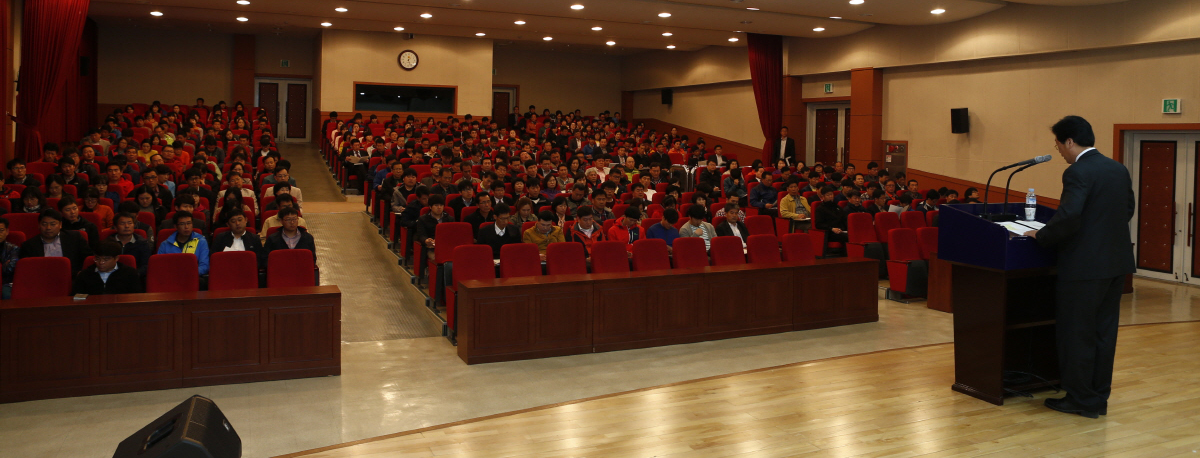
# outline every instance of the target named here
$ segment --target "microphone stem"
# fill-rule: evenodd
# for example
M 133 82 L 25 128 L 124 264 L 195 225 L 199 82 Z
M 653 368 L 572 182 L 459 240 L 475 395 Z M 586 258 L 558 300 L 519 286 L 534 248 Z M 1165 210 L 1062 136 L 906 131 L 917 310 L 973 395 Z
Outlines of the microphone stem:
M 1011 173 L 1007 180 L 1005 189 L 1004 198 L 1005 196 L 1004 202 L 1001 213 L 1006 212 L 1009 204 L 1009 191 L 1011 183 L 1013 176 L 1018 173 L 1034 165 L 1037 165 L 1037 162 L 1032 164 L 1026 165 L 1018 169 Z

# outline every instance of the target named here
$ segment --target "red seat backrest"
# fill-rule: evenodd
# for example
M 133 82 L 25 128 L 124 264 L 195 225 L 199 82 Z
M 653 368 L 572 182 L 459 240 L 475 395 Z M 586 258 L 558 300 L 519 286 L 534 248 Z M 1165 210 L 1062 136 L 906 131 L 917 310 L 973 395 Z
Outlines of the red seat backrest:
M 453 262 L 453 250 L 457 247 L 463 245 L 469 245 L 473 243 L 474 239 L 470 224 L 461 222 L 438 223 L 435 239 L 434 259 L 436 263 Z
M 913 229 L 907 228 L 898 228 L 889 230 L 888 237 L 888 244 L 889 260 L 898 261 L 909 261 L 921 259 L 916 233 Z
M 752 235 L 747 238 L 747 246 L 748 256 L 750 264 L 770 264 L 782 262 L 778 240 L 774 235 L 766 234 Z
M 925 213 L 918 211 L 908 211 L 901 214 L 902 226 L 908 228 L 915 230 L 926 226 L 925 217 Z
M 659 239 L 642 239 L 634 242 L 632 252 L 632 262 L 634 271 L 670 270 L 671 266 L 670 259 L 665 240 Z
M 933 210 L 925 213 L 926 221 L 926 227 L 936 227 L 935 222 L 937 220 L 940 210 Z
M 587 274 L 586 255 L 583 244 L 575 242 L 558 242 L 549 244 L 547 248 L 546 259 L 547 275 L 580 274 Z
M 745 264 L 746 260 L 741 238 L 736 236 L 722 236 L 714 238 L 711 242 L 710 254 L 712 259 L 712 266 L 736 265 Z
M 470 280 L 488 280 L 496 278 L 495 265 L 492 259 L 492 251 L 490 246 L 472 244 L 470 245 L 462 245 L 455 247 L 454 252 L 455 263 L 452 275 L 453 279 L 451 288 L 457 289 L 459 283 Z
M 782 258 L 784 262 L 803 261 L 810 261 L 815 260 L 812 241 L 808 233 L 791 233 L 783 236 L 781 240 L 782 244 Z
M 647 230 L 651 228 L 656 224 L 660 224 L 663 218 L 646 218 L 641 221 L 640 225 Z
M 629 272 L 629 256 L 624 243 L 617 241 L 602 241 L 593 243 L 591 250 L 592 258 L 592 274 Z
M 267 271 L 267 288 L 316 286 L 315 272 L 315 261 L 313 252 L 306 249 L 285 249 L 272 251 L 268 256 Z
M 257 254 L 250 251 L 224 251 L 210 254 L 209 291 L 244 289 L 255 289 L 259 287 L 258 262 Z
M 467 217 L 473 214 L 478 210 L 478 206 L 469 206 L 463 208 L 461 217 L 457 219 L 464 222 Z
M 149 260 L 146 282 L 146 292 L 150 293 L 157 292 L 193 292 L 199 290 L 198 261 L 196 255 L 188 253 L 177 253 L 175 254 L 160 254 L 152 255 Z
M 938 252 L 938 228 L 934 227 L 924 227 L 916 230 L 916 234 L 918 241 L 919 252 L 922 259 L 927 260 L 930 258 L 930 254 Z
M 35 213 L 11 213 L 4 216 L 7 218 L 10 224 L 9 228 L 10 232 L 15 231 L 24 233 L 28 237 L 34 237 L 41 233 L 38 221 L 39 214 Z
M 27 236 L 23 232 L 17 231 L 9 231 L 6 241 L 15 245 L 19 247 L 22 244 L 27 240 Z
M 32 257 L 18 260 L 14 273 L 11 299 L 24 299 L 69 296 L 72 283 L 70 259 L 63 257 Z
M 500 255 L 500 272 L 501 278 L 540 276 L 542 272 L 538 247 L 534 244 L 522 243 L 502 245 Z
M 775 235 L 775 230 L 772 217 L 765 215 L 758 215 L 756 216 L 747 216 L 747 217 L 744 223 L 750 235 Z
M 705 267 L 709 265 L 709 261 L 705 246 L 703 239 L 696 237 L 680 237 L 675 240 L 672 245 L 673 262 L 676 269 L 684 269 Z
M 889 232 L 892 229 L 903 227 L 898 214 L 890 212 L 880 212 L 875 214 L 875 228 L 878 240 L 882 242 L 887 241 Z
M 865 243 L 878 242 L 879 240 L 875 231 L 872 214 L 859 212 L 848 215 L 848 241 L 852 243 Z

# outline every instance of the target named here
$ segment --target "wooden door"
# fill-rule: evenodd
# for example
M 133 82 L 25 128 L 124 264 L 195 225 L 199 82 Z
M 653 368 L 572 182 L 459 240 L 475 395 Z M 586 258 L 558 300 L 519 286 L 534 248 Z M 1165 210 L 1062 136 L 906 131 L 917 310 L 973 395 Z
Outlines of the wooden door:
M 1137 264 L 1138 268 L 1166 273 L 1174 273 L 1174 259 L 1176 175 L 1177 143 L 1173 141 L 1142 141 L 1140 147 L 1140 153 L 1137 236 L 1138 243 Z
M 500 128 L 504 129 L 508 128 L 508 115 L 510 108 L 510 94 L 507 92 L 493 92 L 492 114 L 492 118 Z
M 271 82 L 258 82 L 259 97 L 258 106 L 264 110 L 274 133 L 273 137 L 278 138 L 279 120 L 279 101 L 280 94 L 279 83 Z M 252 144 L 257 144 L 257 139 L 252 139 Z
M 307 118 L 308 108 L 307 104 L 308 84 L 293 84 L 289 83 L 287 87 L 286 137 L 292 139 L 302 139 L 307 137 Z
M 839 109 L 816 109 L 815 134 L 815 161 L 830 166 L 837 161 L 838 153 L 838 127 Z
M 1200 205 L 1200 160 L 1193 160 L 1195 164 L 1193 172 L 1192 191 L 1192 202 L 1189 203 L 1189 220 L 1188 231 L 1186 235 L 1191 253 L 1192 263 L 1192 267 L 1190 275 L 1194 279 L 1200 276 L 1200 238 L 1194 234 L 1200 233 L 1200 208 L 1196 208 Z M 1193 154 L 1200 154 L 1200 141 L 1196 141 L 1194 147 Z

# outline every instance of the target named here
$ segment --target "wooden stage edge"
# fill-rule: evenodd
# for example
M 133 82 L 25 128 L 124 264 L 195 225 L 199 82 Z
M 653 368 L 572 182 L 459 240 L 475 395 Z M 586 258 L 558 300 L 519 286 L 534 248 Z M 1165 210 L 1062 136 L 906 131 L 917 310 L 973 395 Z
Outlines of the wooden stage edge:
M 677 382 L 607 394 L 495 414 L 452 422 L 349 442 L 282 455 L 274 458 L 299 458 L 339 449 L 443 429 L 532 412 L 547 410 L 555 408 L 655 390 L 772 371 L 800 366 L 882 354 L 951 346 L 952 342 L 941 343 L 898 348 L 798 362 Z M 1121 329 L 1126 329 L 1195 323 L 1200 323 L 1200 320 L 1145 323 L 1122 325 Z M 947 394 L 960 395 L 951 391 L 951 387 L 948 383 L 945 387 Z

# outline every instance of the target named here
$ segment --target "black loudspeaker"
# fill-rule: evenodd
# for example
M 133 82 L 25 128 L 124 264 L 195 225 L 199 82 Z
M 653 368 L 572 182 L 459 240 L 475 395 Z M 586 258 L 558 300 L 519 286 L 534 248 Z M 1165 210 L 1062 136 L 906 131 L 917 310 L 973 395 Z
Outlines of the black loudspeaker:
M 212 400 L 196 395 L 183 402 L 120 443 L 112 458 L 241 458 L 241 441 L 239 436 Z
M 661 96 L 662 104 L 666 104 L 669 105 L 673 103 L 673 89 L 661 89 Z
M 956 134 L 969 133 L 970 129 L 969 114 L 967 108 L 951 109 L 952 125 L 952 133 Z

